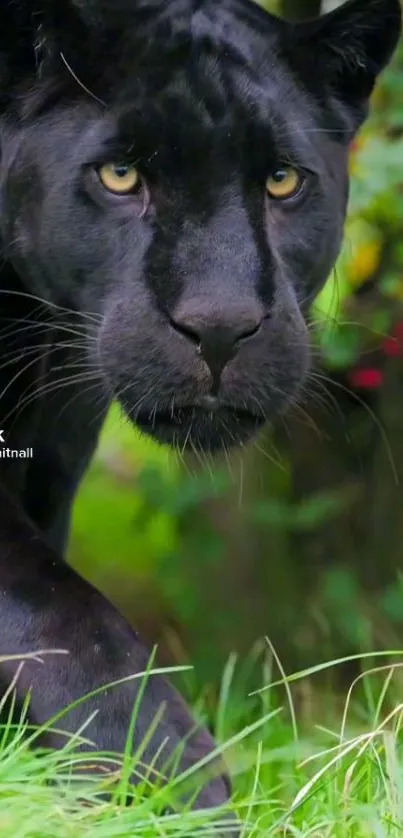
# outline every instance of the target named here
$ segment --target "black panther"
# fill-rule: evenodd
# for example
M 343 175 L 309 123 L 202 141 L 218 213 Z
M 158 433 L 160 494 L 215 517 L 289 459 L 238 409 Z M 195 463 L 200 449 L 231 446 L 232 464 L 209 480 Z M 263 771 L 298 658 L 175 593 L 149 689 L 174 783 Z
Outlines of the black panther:
M 307 320 L 310 304 L 330 273 L 340 249 L 348 197 L 348 155 L 350 143 L 367 116 L 374 82 L 392 57 L 402 28 L 399 0 L 352 0 L 323 18 L 296 25 L 278 19 L 247 0 L 27 0 L 0 0 L 0 234 L 2 261 L 0 280 L 0 426 L 10 449 L 34 448 L 33 459 L 1 459 L 0 554 L 1 625 L 0 655 L 56 648 L 68 650 L 68 657 L 49 656 L 45 665 L 27 661 L 16 684 L 19 699 L 31 688 L 31 720 L 39 724 L 73 700 L 99 686 L 145 669 L 148 655 L 140 640 L 108 602 L 57 558 L 64 552 L 74 494 L 95 448 L 102 423 L 111 401 L 117 399 L 128 418 L 147 434 L 172 445 L 210 451 L 243 443 L 297 399 L 310 365 Z M 162 741 L 166 740 L 158 766 L 187 735 L 180 767 L 186 769 L 215 748 L 205 729 L 192 733 L 192 719 L 180 697 L 161 676 L 152 676 L 144 693 L 135 734 L 137 744 L 163 702 L 165 714 L 143 757 L 150 765 Z M 122 751 L 138 686 L 132 680 L 72 711 L 62 724 L 75 730 L 95 706 L 99 711 L 88 732 L 100 750 Z M 205 807 L 226 802 L 231 789 L 221 764 L 215 777 L 207 779 L 194 805 Z M 1 664 L 0 678 L 8 684 L 16 666 Z

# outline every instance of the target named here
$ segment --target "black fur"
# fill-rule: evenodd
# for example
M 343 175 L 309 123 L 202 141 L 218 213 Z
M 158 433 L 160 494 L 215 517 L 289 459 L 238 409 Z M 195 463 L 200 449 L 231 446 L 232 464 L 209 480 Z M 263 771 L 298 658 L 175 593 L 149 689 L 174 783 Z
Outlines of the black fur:
M 348 195 L 348 148 L 365 118 L 375 80 L 392 56 L 401 28 L 399 0 L 353 0 L 323 19 L 296 26 L 278 20 L 247 0 L 35 0 L 0 0 L 0 238 L 4 262 L 0 277 L 0 415 L 10 448 L 34 447 L 34 460 L 1 460 L 0 553 L 1 617 L 0 654 L 59 646 L 69 648 L 69 660 L 27 665 L 20 680 L 21 694 L 33 682 L 32 718 L 38 722 L 83 691 L 143 668 L 146 654 L 138 639 L 105 601 L 54 557 L 51 550 L 63 551 L 74 493 L 92 454 L 110 401 L 117 397 L 127 415 L 143 430 L 166 442 L 211 450 L 244 441 L 296 399 L 310 363 L 305 317 L 311 301 L 328 276 L 340 249 Z M 102 709 L 91 731 L 99 748 L 121 749 L 136 689 L 134 683 L 96 701 Z M 186 708 L 165 681 L 154 679 L 145 697 L 136 736 L 140 738 L 155 707 L 166 697 L 165 731 L 171 735 L 168 751 L 191 724 Z M 120 198 L 108 193 L 99 181 L 98 168 L 109 161 L 134 163 L 143 178 L 140 193 Z M 266 195 L 265 179 L 287 163 L 301 171 L 305 184 L 297 196 L 281 204 Z M 199 804 L 224 802 L 228 793 L 227 782 L 219 778 L 205 788 Z M 203 730 L 185 752 L 186 766 L 213 747 Z M 50 547 L 20 517 L 19 508 L 31 518 Z M 79 710 L 69 717 L 73 727 L 81 721 Z M 6 682 L 10 668 L 1 667 Z

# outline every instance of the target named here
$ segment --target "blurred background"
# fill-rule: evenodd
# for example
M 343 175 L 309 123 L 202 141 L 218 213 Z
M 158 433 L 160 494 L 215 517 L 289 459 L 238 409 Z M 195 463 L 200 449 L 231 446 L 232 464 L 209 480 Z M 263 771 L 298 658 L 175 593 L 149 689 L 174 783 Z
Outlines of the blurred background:
M 213 708 L 218 685 L 229 654 L 238 654 L 243 690 L 261 685 L 265 637 L 269 638 L 287 672 L 360 651 L 403 648 L 403 243 L 403 52 L 402 48 L 374 94 L 372 116 L 351 150 L 352 191 L 344 247 L 337 266 L 312 311 L 312 339 L 316 364 L 300 406 L 243 452 L 212 462 L 181 459 L 141 437 L 127 425 L 117 409 L 112 409 L 95 459 L 77 498 L 70 549 L 70 562 L 116 603 L 150 643 L 158 643 L 160 659 L 171 664 L 191 662 L 195 668 L 185 686 L 192 698 L 202 693 Z M 267 7 L 288 18 L 308 17 L 340 5 L 330 0 L 271 0 Z

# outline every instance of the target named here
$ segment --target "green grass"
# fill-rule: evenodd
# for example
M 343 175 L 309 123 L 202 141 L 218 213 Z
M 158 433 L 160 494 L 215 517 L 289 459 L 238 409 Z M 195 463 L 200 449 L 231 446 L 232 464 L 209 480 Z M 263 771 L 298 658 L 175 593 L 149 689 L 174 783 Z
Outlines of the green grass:
M 223 677 L 221 692 L 215 711 L 215 731 L 220 750 L 224 751 L 234 779 L 234 798 L 232 806 L 243 823 L 242 838 L 262 838 L 268 836 L 301 836 L 347 838 L 394 838 L 403 834 L 403 781 L 402 726 L 403 703 L 398 702 L 401 683 L 399 657 L 388 655 L 384 666 L 380 658 L 373 670 L 358 677 L 338 709 L 330 694 L 320 692 L 311 676 L 322 673 L 326 666 L 317 666 L 308 679 L 305 672 L 282 681 L 280 692 L 266 687 L 275 685 L 268 662 L 264 668 L 265 689 L 241 701 L 231 693 L 235 663 L 231 660 Z M 193 812 L 187 809 L 171 814 L 163 814 L 172 804 L 185 778 L 154 786 L 146 779 L 133 790 L 127 779 L 131 771 L 141 766 L 141 754 L 122 756 L 91 754 L 91 764 L 100 766 L 100 772 L 91 777 L 85 774 L 85 755 L 76 749 L 86 730 L 67 740 L 64 749 L 58 752 L 33 751 L 28 745 L 38 732 L 29 730 L 23 717 L 16 727 L 7 722 L 0 733 L 0 838 L 137 838 L 157 838 L 226 835 L 225 812 Z M 196 714 L 203 716 L 203 706 L 197 705 Z M 295 693 L 295 684 L 303 688 L 300 693 Z M 284 705 L 277 703 L 283 694 Z

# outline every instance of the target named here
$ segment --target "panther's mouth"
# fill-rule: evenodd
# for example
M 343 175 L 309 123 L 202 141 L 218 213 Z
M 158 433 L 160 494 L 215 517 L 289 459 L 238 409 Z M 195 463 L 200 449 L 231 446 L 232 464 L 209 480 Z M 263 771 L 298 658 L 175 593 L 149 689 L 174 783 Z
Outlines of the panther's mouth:
M 264 423 L 264 417 L 250 410 L 221 404 L 218 399 L 211 397 L 206 397 L 198 402 L 190 405 L 157 408 L 153 410 L 140 410 L 133 419 L 140 430 L 162 442 L 177 446 L 215 450 L 225 447 L 232 447 L 246 441 L 256 434 Z

